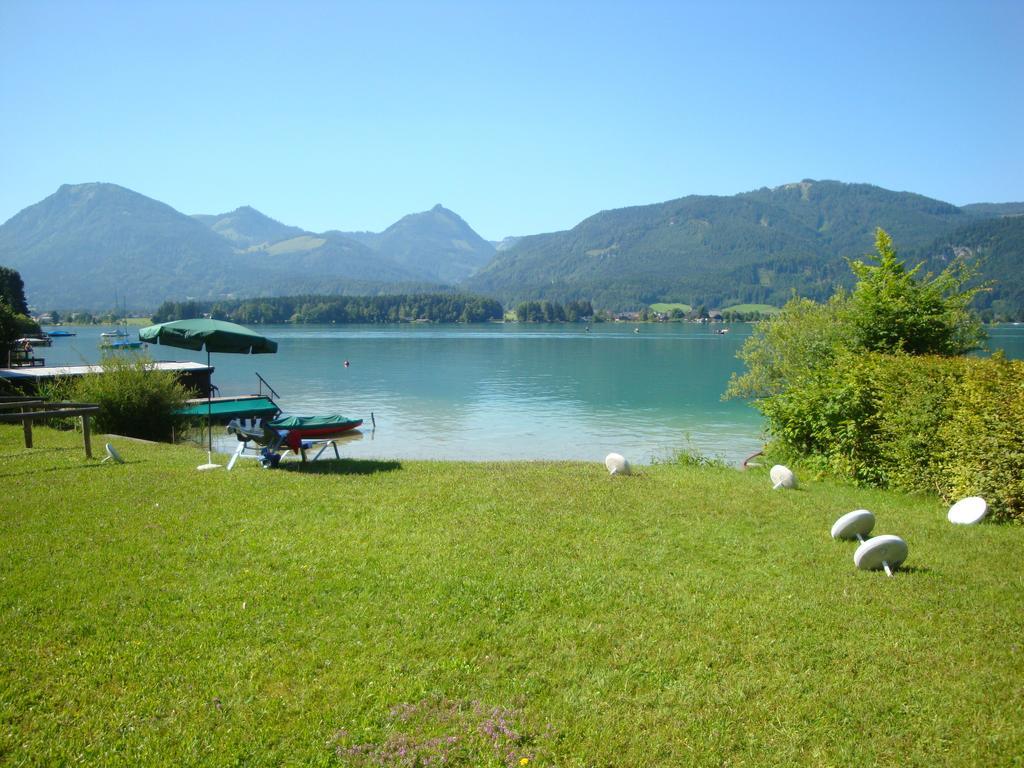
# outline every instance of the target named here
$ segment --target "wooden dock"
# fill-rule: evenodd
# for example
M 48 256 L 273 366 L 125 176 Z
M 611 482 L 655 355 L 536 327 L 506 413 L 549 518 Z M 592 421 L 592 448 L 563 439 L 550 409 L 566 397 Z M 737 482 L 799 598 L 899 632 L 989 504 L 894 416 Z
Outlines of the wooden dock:
M 103 373 L 103 368 L 99 365 L 73 365 L 69 366 L 29 366 L 10 368 L 0 368 L 0 378 L 8 380 L 13 385 L 26 392 L 37 392 L 39 384 L 59 378 L 73 378 L 93 373 Z M 175 372 L 186 387 L 201 392 L 206 392 L 209 387 L 214 367 L 201 363 L 186 361 L 160 361 L 153 363 L 153 369 Z

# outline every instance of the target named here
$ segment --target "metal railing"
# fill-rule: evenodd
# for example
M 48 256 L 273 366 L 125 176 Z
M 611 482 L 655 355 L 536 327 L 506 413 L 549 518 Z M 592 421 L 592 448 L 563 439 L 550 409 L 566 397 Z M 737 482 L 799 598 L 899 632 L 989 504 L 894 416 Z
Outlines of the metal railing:
M 259 390 L 259 394 L 263 396 L 263 389 L 265 386 L 271 398 L 278 399 L 280 396 L 263 377 L 257 372 L 255 373 L 260 384 Z

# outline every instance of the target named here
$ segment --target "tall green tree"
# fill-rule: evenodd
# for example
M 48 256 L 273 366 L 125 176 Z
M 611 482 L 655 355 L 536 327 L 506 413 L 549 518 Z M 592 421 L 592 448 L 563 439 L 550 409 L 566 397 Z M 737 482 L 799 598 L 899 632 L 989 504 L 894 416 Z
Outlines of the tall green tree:
M 853 348 L 851 328 L 842 319 L 848 315 L 849 295 L 840 290 L 824 303 L 794 296 L 777 314 L 756 324 L 753 334 L 744 343 L 737 355 L 746 364 L 743 374 L 733 374 L 726 391 L 726 397 L 752 398 L 759 402 L 798 387 L 817 371 L 832 364 L 840 350 Z
M 28 315 L 28 309 L 26 297 L 24 291 L 24 284 L 19 272 L 13 269 L 0 266 L 0 299 L 8 305 L 15 314 Z
M 861 260 L 850 260 L 849 265 L 857 280 L 847 309 L 854 347 L 868 351 L 890 353 L 957 355 L 977 348 L 985 337 L 980 318 L 968 308 L 974 297 L 987 286 L 967 287 L 977 276 L 977 270 L 958 259 L 936 276 L 920 274 L 923 262 L 909 270 L 899 258 L 890 236 L 880 228 L 876 230 L 876 252 L 871 263 Z
M 909 356 L 938 355 L 953 357 L 977 347 L 985 337 L 980 321 L 967 305 L 981 288 L 968 285 L 976 273 L 958 261 L 936 276 L 920 274 L 920 266 L 909 270 L 898 257 L 889 234 L 879 228 L 876 234 L 876 252 L 870 261 L 852 260 L 848 263 L 858 280 L 851 294 L 838 290 L 825 304 L 794 296 L 775 317 L 759 323 L 738 354 L 747 369 L 730 380 L 725 397 L 750 397 L 765 417 L 773 442 L 787 452 L 822 461 L 834 471 L 860 481 L 879 482 L 877 457 L 872 453 L 880 423 L 881 396 L 871 381 L 869 367 L 876 358 L 893 357 L 896 369 L 909 371 L 912 367 Z
M 855 353 L 864 352 L 959 355 L 978 347 L 984 339 L 984 327 L 969 305 L 976 294 L 988 286 L 970 286 L 978 272 L 958 259 L 936 276 L 920 274 L 922 264 L 908 270 L 897 254 L 890 235 L 880 228 L 876 230 L 876 254 L 848 262 L 858 281 L 850 294 L 839 288 L 825 304 L 794 296 L 776 316 L 759 323 L 738 354 L 746 365 L 745 373 L 732 377 L 726 395 L 736 397 L 768 398 L 793 387 L 822 368 L 832 365 L 839 352 Z
M 7 365 L 7 351 L 15 340 L 20 337 L 39 333 L 39 326 L 30 318 L 26 315 L 14 312 L 5 300 L 0 299 L 0 365 Z

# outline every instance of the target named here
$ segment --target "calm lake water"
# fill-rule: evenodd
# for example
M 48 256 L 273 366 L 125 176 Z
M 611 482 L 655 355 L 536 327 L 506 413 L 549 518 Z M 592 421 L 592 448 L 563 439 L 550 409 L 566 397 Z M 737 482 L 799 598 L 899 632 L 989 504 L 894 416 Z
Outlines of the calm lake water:
M 224 395 L 257 392 L 257 371 L 279 392 L 278 404 L 289 416 L 337 413 L 366 420 L 361 436 L 345 445 L 344 454 L 359 458 L 460 459 L 573 459 L 601 461 L 608 452 L 618 451 L 635 463 L 646 463 L 688 448 L 736 463 L 762 446 L 760 417 L 747 403 L 719 400 L 730 374 L 741 367 L 734 355 L 750 332 L 750 325 L 733 325 L 725 336 L 695 324 L 643 324 L 635 334 L 634 325 L 595 323 L 587 333 L 582 325 L 540 325 L 260 326 L 255 329 L 280 343 L 277 355 L 213 355 L 214 381 Z M 39 351 L 49 365 L 98 362 L 101 326 L 65 328 L 78 333 Z M 990 347 L 1005 349 L 1009 357 L 1024 358 L 1024 325 L 992 328 Z M 158 346 L 148 348 L 154 359 L 206 361 L 206 354 Z M 220 441 L 221 449 L 231 452 L 235 444 L 232 438 Z M 376 416 L 377 430 L 370 430 L 370 412 Z

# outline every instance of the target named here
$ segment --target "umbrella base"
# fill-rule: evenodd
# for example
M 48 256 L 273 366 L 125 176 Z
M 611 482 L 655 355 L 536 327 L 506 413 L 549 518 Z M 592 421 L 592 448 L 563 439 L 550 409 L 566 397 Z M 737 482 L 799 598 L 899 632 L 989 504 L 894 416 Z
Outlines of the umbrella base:
M 198 465 L 197 470 L 201 471 L 205 471 L 220 468 L 223 466 L 215 463 L 206 463 L 208 464 Z

